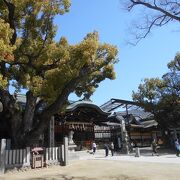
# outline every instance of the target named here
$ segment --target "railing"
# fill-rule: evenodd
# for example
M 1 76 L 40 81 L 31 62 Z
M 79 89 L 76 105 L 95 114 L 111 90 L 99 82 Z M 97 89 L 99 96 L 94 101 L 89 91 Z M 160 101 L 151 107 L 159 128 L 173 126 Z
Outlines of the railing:
M 47 165 L 51 164 L 55 164 L 60 163 L 64 161 L 64 145 L 59 146 L 61 147 L 56 147 L 46 148 L 46 163 Z
M 30 163 L 32 158 L 31 156 L 30 149 L 29 147 L 25 149 L 6 150 L 5 151 L 5 166 L 6 168 L 19 167 L 26 167 L 31 165 Z M 45 158 L 44 164 L 46 165 L 57 164 L 61 164 L 62 161 L 63 163 L 64 157 L 64 145 L 60 146 L 62 147 L 55 147 L 45 148 Z
M 35 154 L 34 155 L 33 154 L 30 147 L 28 147 L 25 149 L 21 149 L 7 150 L 6 147 L 6 139 L 2 139 L 1 141 L 0 139 L 0 174 L 4 174 L 5 170 L 11 168 L 18 167 L 16 168 L 25 167 L 32 167 L 36 168 L 36 165 L 33 165 L 33 161 L 35 163 L 33 160 L 37 160 L 35 158 L 33 159 L 33 156 L 35 157 Z M 66 136 L 64 139 L 64 145 L 59 146 L 61 147 L 56 147 L 44 148 L 43 156 L 42 161 L 43 165 L 40 166 L 42 167 L 48 165 L 54 164 L 67 165 L 68 163 L 68 139 Z M 36 155 L 38 156 L 38 152 Z M 40 167 L 38 164 L 37 165 Z
M 6 168 L 17 167 L 21 167 L 30 166 L 30 147 L 25 148 L 27 149 L 23 149 L 9 150 L 5 150 L 5 166 Z

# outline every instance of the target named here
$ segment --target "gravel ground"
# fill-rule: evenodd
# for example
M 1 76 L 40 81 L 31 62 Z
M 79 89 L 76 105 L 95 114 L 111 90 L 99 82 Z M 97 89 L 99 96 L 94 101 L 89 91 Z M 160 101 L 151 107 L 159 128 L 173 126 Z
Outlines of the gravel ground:
M 31 169 L 24 171 L 18 170 L 20 171 L 11 171 L 0 177 L 0 180 L 109 180 L 169 180 L 176 180 L 180 179 L 180 157 L 176 157 L 175 154 L 163 154 L 159 156 L 153 156 L 149 154 L 143 155 L 139 158 L 132 156 L 120 155 L 105 157 L 102 151 L 94 155 L 88 154 L 88 152 L 86 156 L 81 157 L 81 160 L 77 160 L 71 161 L 69 165 L 64 167 L 62 166 L 52 166 L 47 168 L 39 169 Z

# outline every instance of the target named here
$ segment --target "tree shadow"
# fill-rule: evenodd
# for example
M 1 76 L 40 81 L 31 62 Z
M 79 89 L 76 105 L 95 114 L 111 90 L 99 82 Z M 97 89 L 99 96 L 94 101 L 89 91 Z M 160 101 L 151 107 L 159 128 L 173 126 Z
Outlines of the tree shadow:
M 148 178 L 145 178 L 141 177 L 143 178 L 139 177 L 132 177 L 125 175 L 121 175 L 117 177 L 111 176 L 113 177 L 109 177 L 109 179 L 116 180 L 145 180 Z
M 57 175 L 53 175 L 50 177 L 51 176 L 47 176 L 36 178 L 29 178 L 27 179 L 26 177 L 26 180 L 95 180 L 95 178 L 82 177 L 76 176 L 78 177 L 72 176 L 71 176 L 60 174 L 55 174 Z
M 91 178 L 85 177 L 75 176 L 77 177 L 73 176 L 70 176 L 62 174 L 58 174 L 51 176 L 52 177 L 46 176 L 38 178 L 29 178 L 27 179 L 26 177 L 26 180 L 97 180 L 100 178 Z M 121 176 L 116 177 L 118 176 L 112 176 L 108 177 L 109 179 L 116 180 L 144 180 L 148 178 L 135 177 L 131 177 L 126 175 L 119 175 Z M 102 180 L 102 177 L 101 178 Z

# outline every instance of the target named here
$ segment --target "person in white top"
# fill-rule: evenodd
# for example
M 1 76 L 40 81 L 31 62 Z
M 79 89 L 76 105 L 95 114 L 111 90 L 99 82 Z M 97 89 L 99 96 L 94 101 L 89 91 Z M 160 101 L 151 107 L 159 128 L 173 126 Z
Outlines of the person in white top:
M 92 144 L 93 156 L 95 154 L 96 150 L 96 143 L 94 141 Z

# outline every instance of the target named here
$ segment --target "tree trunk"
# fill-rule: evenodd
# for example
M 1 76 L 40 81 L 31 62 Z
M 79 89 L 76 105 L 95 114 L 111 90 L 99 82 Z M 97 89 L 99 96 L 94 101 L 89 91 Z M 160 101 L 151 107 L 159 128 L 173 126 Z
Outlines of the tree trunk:
M 19 141 L 19 137 L 16 135 L 20 134 L 21 131 L 22 115 L 21 109 L 19 108 L 16 102 L 16 100 L 14 96 L 10 94 L 7 90 L 2 90 L 1 88 L 0 93 L 0 95 L 1 101 L 3 105 L 3 112 L 1 114 L 1 121 L 4 121 L 8 128 L 7 130 L 9 135 L 11 138 L 14 146 L 18 146 L 19 143 L 16 143 L 16 141 Z
M 53 104 L 47 107 L 38 115 L 34 117 L 36 120 L 36 122 L 33 128 L 30 132 L 26 134 L 25 138 L 28 145 L 31 144 L 32 144 L 34 138 L 38 138 L 40 135 L 44 133 L 44 132 L 47 128 L 49 124 L 51 117 L 58 112 L 63 108 L 68 99 L 69 94 L 74 90 L 76 86 L 80 81 L 81 80 L 87 76 L 89 71 L 85 65 L 81 70 L 78 77 L 76 77 L 70 81 L 69 81 L 60 94 Z
M 35 109 L 36 105 L 36 102 L 37 98 L 32 95 L 34 94 L 30 91 L 29 90 L 26 94 L 26 105 L 23 119 L 24 133 L 27 132 L 28 132 L 32 129 L 34 114 Z
M 13 97 L 8 91 L 4 90 L 0 90 L 0 95 L 3 106 L 3 112 L 5 120 L 8 120 L 13 144 L 16 147 L 25 147 L 31 145 L 33 145 L 34 139 L 38 140 L 40 136 L 40 135 L 44 134 L 45 130 L 47 130 L 51 117 L 58 112 L 63 108 L 68 99 L 69 94 L 74 91 L 74 90 L 77 85 L 82 79 L 87 77 L 89 70 L 85 65 L 81 70 L 78 76 L 69 81 L 63 89 L 55 101 L 55 102 L 48 106 L 43 110 L 41 112 L 36 110 L 39 105 L 39 103 L 36 104 L 37 97 L 34 96 L 32 92 L 28 91 L 26 95 L 27 98 L 25 110 L 23 110 L 17 105 L 16 98 Z

